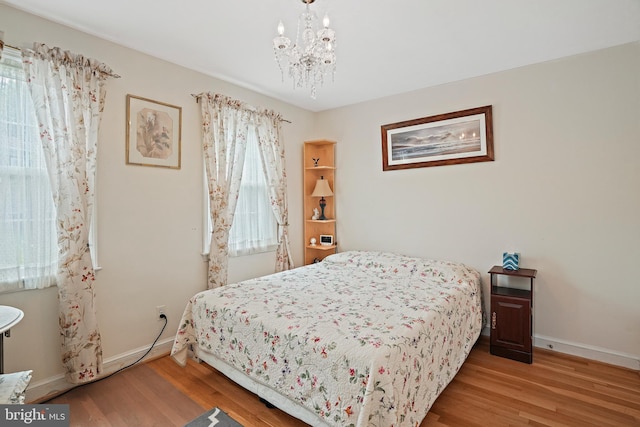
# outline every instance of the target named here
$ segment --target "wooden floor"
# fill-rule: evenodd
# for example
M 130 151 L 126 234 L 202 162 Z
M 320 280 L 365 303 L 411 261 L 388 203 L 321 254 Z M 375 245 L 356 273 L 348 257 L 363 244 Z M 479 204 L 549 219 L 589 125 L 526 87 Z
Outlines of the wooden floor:
M 539 349 L 534 352 L 534 363 L 530 365 L 490 355 L 487 340 L 482 339 L 475 347 L 459 373 L 436 401 L 420 427 L 443 426 L 600 426 L 640 426 L 640 372 Z M 190 361 L 186 368 L 181 368 L 168 356 L 129 369 L 102 381 L 80 387 L 54 399 L 50 403 L 70 403 L 71 426 L 168 426 L 181 426 L 214 406 L 221 408 L 245 427 L 260 426 L 285 427 L 306 425 L 276 409 L 267 409 L 256 396 L 244 390 L 207 365 Z

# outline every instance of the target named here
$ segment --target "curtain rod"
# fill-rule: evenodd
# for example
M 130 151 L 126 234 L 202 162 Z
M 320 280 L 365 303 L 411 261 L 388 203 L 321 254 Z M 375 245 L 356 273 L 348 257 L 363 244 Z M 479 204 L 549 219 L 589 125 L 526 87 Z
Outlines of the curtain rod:
M 199 103 L 200 95 L 198 94 L 191 94 L 191 96 L 195 98 L 196 103 Z M 292 122 L 286 119 L 282 118 L 278 119 L 282 122 L 291 123 L 293 123 Z
M 4 43 L 2 43 L 3 48 L 10 48 L 14 50 L 21 51 L 22 51 L 22 49 L 12 45 Z M 103 73 L 111 77 L 116 78 L 121 78 L 121 76 L 117 74 L 113 73 Z

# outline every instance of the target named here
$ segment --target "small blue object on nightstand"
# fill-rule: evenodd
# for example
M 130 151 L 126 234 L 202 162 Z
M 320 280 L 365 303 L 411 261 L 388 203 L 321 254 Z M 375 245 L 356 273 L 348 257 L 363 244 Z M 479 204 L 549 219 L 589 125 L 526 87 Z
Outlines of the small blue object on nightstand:
M 519 254 L 517 253 L 510 253 L 504 252 L 503 255 L 503 268 L 507 270 L 518 270 L 519 268 Z

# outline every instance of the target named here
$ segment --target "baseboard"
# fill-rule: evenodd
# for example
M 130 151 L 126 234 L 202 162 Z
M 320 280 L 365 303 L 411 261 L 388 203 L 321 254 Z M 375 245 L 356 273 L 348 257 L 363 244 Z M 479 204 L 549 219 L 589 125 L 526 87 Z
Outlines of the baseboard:
M 534 335 L 534 347 L 544 348 L 549 350 L 610 364 L 636 370 L 640 370 L 640 357 L 594 346 L 577 343 L 540 335 Z M 490 331 L 488 327 L 484 327 L 482 335 L 490 336 Z M 534 354 L 534 363 L 535 361 L 535 352 Z
M 26 391 L 26 397 L 25 401 L 31 403 L 37 403 L 62 393 L 76 386 L 66 381 L 64 374 L 61 374 L 31 383 Z M 103 376 L 107 376 L 128 365 L 136 361 L 148 351 L 149 347 L 140 348 L 103 360 Z M 167 355 L 170 351 L 173 344 L 174 338 L 169 338 L 157 343 L 149 353 L 140 363 Z
M 540 335 L 534 337 L 534 346 L 547 349 L 602 362 L 635 370 L 640 370 L 640 357 L 594 346 L 570 342 Z

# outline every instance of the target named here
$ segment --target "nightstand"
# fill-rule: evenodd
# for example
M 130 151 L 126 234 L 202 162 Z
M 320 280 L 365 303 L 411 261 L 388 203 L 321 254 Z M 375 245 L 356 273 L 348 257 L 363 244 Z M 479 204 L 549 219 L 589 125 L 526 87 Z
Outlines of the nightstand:
M 490 353 L 499 356 L 527 363 L 532 363 L 533 307 L 533 284 L 538 270 L 521 268 L 517 270 L 509 270 L 499 266 L 493 266 L 489 272 L 491 280 Z M 529 279 L 529 289 L 520 289 L 498 285 L 498 279 L 500 275 Z

